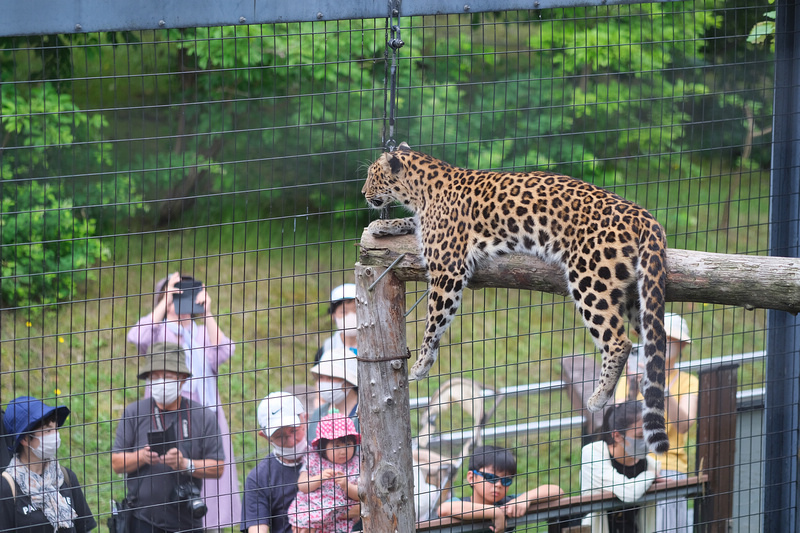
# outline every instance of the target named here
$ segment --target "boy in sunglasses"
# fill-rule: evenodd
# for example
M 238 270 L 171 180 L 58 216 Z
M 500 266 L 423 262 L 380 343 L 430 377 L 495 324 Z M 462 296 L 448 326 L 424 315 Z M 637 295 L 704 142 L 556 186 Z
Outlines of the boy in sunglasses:
M 476 448 L 469 460 L 466 480 L 472 488 L 472 497 L 452 498 L 441 505 L 438 512 L 440 517 L 448 517 L 471 521 L 492 521 L 491 529 L 496 533 L 505 532 L 506 519 L 523 516 L 532 504 L 558 498 L 564 494 L 558 485 L 543 485 L 519 495 L 508 494 L 517 470 L 516 460 L 508 449 L 487 445 Z

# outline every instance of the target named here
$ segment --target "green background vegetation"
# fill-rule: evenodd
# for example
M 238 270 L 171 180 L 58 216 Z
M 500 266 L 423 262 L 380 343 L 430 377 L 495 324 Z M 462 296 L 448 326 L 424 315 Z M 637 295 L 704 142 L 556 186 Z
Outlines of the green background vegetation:
M 370 220 L 360 195 L 365 166 L 377 155 L 384 108 L 384 21 L 366 20 L 0 39 L 2 150 L 0 154 L 1 234 L 0 403 L 25 393 L 68 404 L 72 410 L 65 453 L 86 484 L 91 508 L 105 514 L 111 494 L 122 496 L 121 481 L 111 474 L 109 452 L 122 406 L 138 397 L 135 352 L 125 341 L 126 329 L 151 308 L 153 282 L 173 270 L 191 271 L 209 286 L 222 327 L 238 343 L 235 357 L 222 368 L 219 381 L 242 477 L 268 450 L 254 434 L 257 400 L 284 385 L 306 382 L 310 358 L 332 327 L 324 304 L 331 287 L 350 279 L 361 229 Z M 510 170 L 550 169 L 597 183 L 649 208 L 666 227 L 671 247 L 717 252 L 765 254 L 768 246 L 769 162 L 773 62 L 769 36 L 749 44 L 746 36 L 770 8 L 751 3 L 702 1 L 405 19 L 398 72 L 398 139 L 461 166 Z M 497 387 L 559 379 L 561 355 L 594 353 L 569 303 L 551 295 L 507 290 L 469 291 L 462 311 L 449 331 L 432 378 L 412 387 L 412 396 L 428 396 L 450 374 L 464 374 Z M 698 304 L 672 304 L 670 309 L 686 315 L 695 341 L 688 356 L 696 359 L 764 348 L 765 312 Z M 543 482 L 556 482 L 569 492 L 577 490 L 580 434 L 533 435 L 510 442 L 520 460 L 519 492 Z M 566 397 L 556 393 L 508 400 L 494 418 L 503 424 L 573 415 Z M 739 379 L 743 387 L 763 387 L 763 367 L 745 366 Z M 418 308 L 408 319 L 408 344 L 417 347 L 422 316 Z M 444 429 L 470 427 L 462 412 L 443 419 Z M 409 284 L 408 308 L 422 293 L 421 284 Z

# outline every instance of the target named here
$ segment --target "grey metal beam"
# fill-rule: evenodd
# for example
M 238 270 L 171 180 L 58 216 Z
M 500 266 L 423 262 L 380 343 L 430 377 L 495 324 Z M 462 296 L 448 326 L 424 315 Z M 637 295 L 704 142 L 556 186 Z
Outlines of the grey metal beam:
M 800 443 L 800 319 L 785 312 L 768 311 L 768 324 L 766 377 L 768 382 L 765 415 L 765 433 L 764 498 L 763 531 L 800 531 L 800 504 L 798 451 Z M 800 257 L 800 151 L 797 146 L 800 136 L 800 16 L 797 0 L 778 0 L 776 4 L 776 21 L 775 44 L 776 49 L 773 140 L 770 215 L 770 255 L 789 257 Z
M 0 36 L 117 31 L 127 31 L 287 22 L 327 21 L 368 18 L 385 18 L 388 13 L 388 2 L 365 0 L 303 0 L 292 2 L 273 0 L 185 0 L 181 1 L 143 0 L 132 2 L 111 2 L 107 0 L 0 0 Z M 400 17 L 423 15 L 468 13 L 584 6 L 646 3 L 627 0 L 401 0 Z

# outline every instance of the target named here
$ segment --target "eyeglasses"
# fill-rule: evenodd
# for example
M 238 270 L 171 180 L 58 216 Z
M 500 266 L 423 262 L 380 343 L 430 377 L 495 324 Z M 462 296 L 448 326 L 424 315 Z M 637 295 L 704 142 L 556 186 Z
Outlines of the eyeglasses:
M 485 481 L 493 484 L 499 481 L 503 487 L 510 487 L 514 481 L 512 476 L 501 477 L 491 473 L 488 473 L 476 470 L 470 470 L 474 474 L 482 477 Z

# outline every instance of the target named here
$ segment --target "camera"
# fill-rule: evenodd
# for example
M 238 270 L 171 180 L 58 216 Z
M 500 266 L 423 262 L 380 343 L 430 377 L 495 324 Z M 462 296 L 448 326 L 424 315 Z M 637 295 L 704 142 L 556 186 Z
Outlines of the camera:
M 183 502 L 193 518 L 201 518 L 205 516 L 208 509 L 204 501 L 200 496 L 201 492 L 199 488 L 192 482 L 182 482 L 175 486 L 174 493 L 175 500 Z

